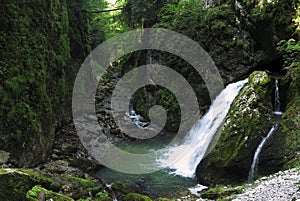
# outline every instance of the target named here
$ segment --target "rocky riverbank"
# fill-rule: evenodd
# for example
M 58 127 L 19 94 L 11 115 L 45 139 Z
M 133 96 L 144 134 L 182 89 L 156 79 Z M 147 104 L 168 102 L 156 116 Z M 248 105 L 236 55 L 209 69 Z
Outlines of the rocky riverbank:
M 236 196 L 236 198 L 232 201 L 265 201 L 269 200 L 284 201 L 300 201 L 300 169 L 294 168 L 293 169 L 282 171 L 268 177 L 261 178 L 251 185 L 245 188 L 243 193 Z

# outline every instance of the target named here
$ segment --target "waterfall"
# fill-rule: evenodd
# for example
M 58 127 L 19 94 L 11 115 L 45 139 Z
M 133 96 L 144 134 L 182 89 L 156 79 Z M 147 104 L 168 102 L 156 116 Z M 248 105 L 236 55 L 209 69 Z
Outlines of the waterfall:
M 279 87 L 279 82 L 276 78 L 275 83 L 275 94 L 274 109 L 274 114 L 277 115 L 282 115 L 282 112 L 280 110 L 281 105 L 280 102 Z
M 278 127 L 278 123 L 274 123 L 272 127 L 267 136 L 263 138 L 261 142 L 257 148 L 255 152 L 251 166 L 249 173 L 248 180 L 249 183 L 253 182 L 253 181 L 255 177 L 255 172 L 257 171 L 259 159 L 259 155 L 264 145 L 269 138 L 277 131 Z M 282 112 L 280 110 L 281 105 L 280 101 L 279 86 L 279 82 L 276 78 L 275 80 L 275 91 L 274 110 L 274 114 L 277 115 L 281 116 L 282 114 Z
M 174 174 L 179 175 L 186 177 L 194 177 L 195 171 L 197 166 L 200 162 L 204 156 L 209 145 L 214 136 L 222 124 L 229 110 L 230 106 L 234 99 L 238 94 L 242 87 L 247 83 L 248 79 L 231 84 L 230 84 L 218 95 L 211 105 L 208 112 L 201 118 L 195 124 L 188 133 L 184 139 L 182 144 L 173 147 L 168 150 L 167 153 L 163 154 L 163 158 L 159 162 L 162 167 L 168 168 L 172 170 Z M 183 156 L 179 158 L 178 156 Z
M 127 115 L 138 127 L 143 128 L 147 127 L 150 123 L 146 121 L 145 120 L 141 115 L 137 114 L 136 114 L 135 110 L 134 110 L 132 105 L 130 105 L 129 112 L 130 113 L 126 113 L 126 117 Z
M 255 175 L 255 173 L 258 167 L 259 157 L 259 155 L 264 145 L 269 138 L 277 131 L 278 127 L 278 123 L 277 123 L 275 124 L 274 124 L 269 132 L 266 137 L 263 138 L 263 139 L 257 148 L 254 155 L 252 164 L 249 172 L 248 181 L 249 183 L 253 182 Z

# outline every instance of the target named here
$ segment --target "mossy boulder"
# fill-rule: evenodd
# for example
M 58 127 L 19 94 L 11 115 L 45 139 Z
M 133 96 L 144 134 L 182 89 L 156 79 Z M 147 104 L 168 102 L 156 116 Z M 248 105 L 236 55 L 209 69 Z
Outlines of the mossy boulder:
M 130 193 L 128 194 L 124 197 L 123 201 L 153 201 L 147 196 L 136 193 Z
M 29 171 L 30 170 L 12 169 L 0 169 L 0 186 L 1 186 L 0 190 L 1 200 L 5 201 L 20 200 L 26 200 L 26 195 L 27 191 L 34 187 L 35 185 L 40 184 L 47 186 L 50 185 L 51 181 L 47 178 L 37 173 Z
M 221 183 L 231 183 L 240 182 L 246 179 L 251 165 L 254 153 L 261 140 L 268 132 L 272 125 L 273 110 L 272 107 L 272 89 L 273 85 L 267 73 L 262 71 L 255 71 L 249 77 L 248 85 L 246 84 L 234 101 L 225 119 L 222 127 L 219 131 L 220 137 L 215 147 L 208 156 L 201 161 L 197 168 L 196 174 L 198 179 L 201 184 L 211 185 Z
M 172 200 L 165 198 L 159 198 L 155 199 L 155 201 L 172 201 Z
M 131 191 L 132 193 L 132 190 L 128 184 L 118 181 L 116 182 L 112 185 L 112 189 L 115 191 L 120 192 L 126 194 L 130 193 Z
M 223 197 L 228 197 L 232 195 L 233 194 L 238 194 L 243 192 L 242 187 L 239 187 L 223 186 L 218 185 L 212 188 L 206 189 L 205 189 L 200 192 L 201 198 L 203 198 L 213 200 L 217 200 Z
M 83 171 L 88 172 L 96 171 L 102 166 L 100 165 L 96 162 L 92 160 L 85 158 L 78 158 L 76 159 L 75 159 L 71 161 L 70 162 L 70 166 L 78 168 Z
M 46 201 L 54 200 L 57 201 L 73 201 L 75 200 L 65 195 L 53 192 L 41 187 L 42 186 L 34 186 L 33 188 L 26 193 L 26 198 L 30 201 L 39 201 L 39 194 L 40 194 L 42 190 L 45 196 Z

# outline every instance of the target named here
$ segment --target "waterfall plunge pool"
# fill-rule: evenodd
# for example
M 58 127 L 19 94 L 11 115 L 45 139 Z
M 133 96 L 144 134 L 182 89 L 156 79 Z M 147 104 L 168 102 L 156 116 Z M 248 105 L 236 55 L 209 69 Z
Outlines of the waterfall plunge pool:
M 123 182 L 129 185 L 133 190 L 146 195 L 154 199 L 160 197 L 177 197 L 185 195 L 189 193 L 188 188 L 192 188 L 197 185 L 197 181 L 195 178 L 185 177 L 178 175 L 173 174 L 174 170 L 169 169 L 165 168 L 159 171 L 153 173 L 137 175 L 118 172 L 108 168 L 104 167 L 97 172 L 96 176 L 101 179 L 104 183 L 109 184 L 114 182 L 119 181 Z M 142 140 L 137 141 L 123 142 L 118 145 L 119 148 L 132 153 L 146 153 L 154 149 L 159 149 L 166 146 L 172 139 L 174 134 L 168 133 L 170 134 L 159 135 L 152 139 L 140 141 Z
M 183 193 L 188 191 L 188 189 L 197 185 L 197 180 L 193 177 L 197 166 L 205 155 L 208 148 L 215 135 L 222 124 L 229 110 L 231 104 L 243 86 L 247 83 L 248 79 L 230 84 L 220 93 L 212 103 L 207 113 L 199 119 L 186 135 L 182 141 L 182 143 L 175 146 L 168 147 L 169 142 L 172 140 L 172 135 L 159 135 L 149 140 L 139 140 L 128 142 L 123 142 L 117 145 L 119 148 L 132 153 L 141 154 L 146 153 L 150 151 L 164 149 L 159 156 L 157 161 L 157 165 L 162 168 L 161 170 L 150 174 L 139 175 L 125 174 L 107 168 L 103 168 L 97 172 L 97 176 L 103 181 L 108 184 L 112 182 L 119 181 L 129 184 L 135 191 L 148 195 L 153 198 L 162 197 L 179 197 Z M 197 187 L 201 189 L 202 185 Z

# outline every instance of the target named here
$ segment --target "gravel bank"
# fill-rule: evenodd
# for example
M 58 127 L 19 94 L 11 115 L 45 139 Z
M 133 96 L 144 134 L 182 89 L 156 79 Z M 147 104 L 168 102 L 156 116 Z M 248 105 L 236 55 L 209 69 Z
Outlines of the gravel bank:
M 279 172 L 273 175 L 268 177 L 264 177 L 258 180 L 252 185 L 246 188 L 243 193 L 238 195 L 233 201 L 286 201 L 290 201 L 295 200 L 300 201 L 300 197 L 299 184 L 295 184 L 300 181 L 300 169 L 295 168 L 288 170 Z

